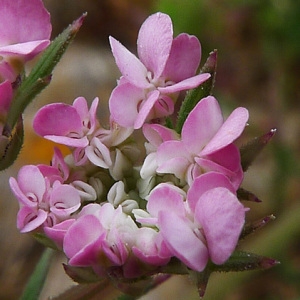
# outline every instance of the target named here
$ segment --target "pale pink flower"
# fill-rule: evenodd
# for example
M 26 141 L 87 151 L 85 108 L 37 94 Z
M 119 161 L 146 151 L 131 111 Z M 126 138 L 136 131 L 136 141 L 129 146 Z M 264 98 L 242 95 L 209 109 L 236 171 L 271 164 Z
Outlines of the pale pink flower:
M 135 239 L 135 234 L 138 228 L 130 216 L 123 213 L 120 205 L 116 210 L 111 203 L 107 203 L 101 206 L 98 204 L 90 204 L 84 207 L 76 221 L 71 226 L 68 230 L 65 236 L 63 249 L 69 259 L 69 264 L 75 266 L 92 266 L 101 275 L 105 275 L 106 269 L 112 266 L 122 266 L 128 258 L 130 251 Z
M 173 40 L 173 32 L 172 21 L 168 15 L 161 13 L 156 13 L 148 18 L 141 27 L 139 32 L 137 44 L 138 58 L 124 47 L 120 42 L 110 37 L 111 48 L 117 64 L 123 76 L 119 82 L 118 86 L 113 90 L 109 102 L 110 112 L 112 117 L 116 122 L 125 127 L 133 127 L 136 129 L 140 128 L 145 122 L 155 118 L 160 118 L 172 114 L 174 110 L 174 104 L 180 91 L 187 90 L 198 86 L 210 77 L 210 74 L 203 74 L 194 76 L 199 65 L 201 56 L 201 49 L 199 41 L 195 36 L 191 36 L 187 34 L 181 34 Z
M 18 174 L 17 180 L 11 176 L 9 183 L 12 190 L 19 202 L 20 208 L 17 218 L 17 227 L 22 232 L 29 232 L 39 228 L 42 225 L 47 227 L 52 226 L 60 222 L 69 218 L 71 214 L 78 210 L 81 204 L 81 200 L 78 191 L 73 187 L 67 184 L 63 184 L 58 180 L 53 182 L 52 176 L 57 177 L 57 173 L 50 169 L 43 169 L 41 171 L 38 166 L 28 165 L 21 168 Z M 45 177 L 42 172 L 42 171 L 47 173 L 49 177 Z
M 248 117 L 248 113 L 247 109 L 240 107 L 234 110 L 230 115 L 224 123 L 224 121 L 220 107 L 216 99 L 212 95 L 202 99 L 190 113 L 187 118 L 183 126 L 181 136 L 181 140 L 170 140 L 163 143 L 158 148 L 156 157 L 158 166 L 157 173 L 170 173 L 191 185 L 193 181 L 197 177 L 205 172 L 214 171 L 222 173 L 229 178 L 237 190 L 243 178 L 243 172 L 241 167 L 239 150 L 233 143 L 240 135 L 245 128 Z
M 37 112 L 33 121 L 33 127 L 36 133 L 49 140 L 72 147 L 79 148 L 83 148 L 88 146 L 90 138 L 99 125 L 96 116 L 96 112 L 99 100 L 98 98 L 95 98 L 89 111 L 85 98 L 79 97 L 74 100 L 73 105 L 70 105 L 62 103 L 54 103 L 46 105 Z
M 50 36 L 52 28 L 50 21 L 50 16 L 48 12 L 45 8 L 41 0 L 1 0 L 0 11 L 0 55 L 3 59 L 0 63 L 0 76 L 6 79 L 6 78 L 12 81 L 18 73 L 19 70 L 13 70 L 19 66 L 10 65 L 17 60 L 22 63 L 23 63 L 31 59 L 38 54 L 48 46 L 50 42 Z
M 150 214 L 148 218 L 137 218 L 137 222 L 153 224 L 157 226 L 164 242 L 173 256 L 178 258 L 191 269 L 201 272 L 205 267 L 209 258 L 216 264 L 223 264 L 230 256 L 236 247 L 238 239 L 244 224 L 245 216 L 245 209 L 236 197 L 234 188 L 228 179 L 220 173 L 211 172 L 196 178 L 193 184 L 187 194 L 187 199 L 185 199 L 184 194 L 177 188 L 169 184 L 164 183 L 157 186 L 150 195 L 147 205 L 147 210 Z

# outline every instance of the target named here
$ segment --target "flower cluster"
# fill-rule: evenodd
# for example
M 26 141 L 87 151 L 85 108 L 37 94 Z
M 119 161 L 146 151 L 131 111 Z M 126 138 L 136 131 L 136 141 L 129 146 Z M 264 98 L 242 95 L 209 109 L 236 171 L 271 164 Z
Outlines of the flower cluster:
M 236 192 L 242 182 L 243 176 L 239 151 L 233 142 L 241 135 L 248 120 L 248 111 L 242 107 L 235 109 L 225 121 L 217 101 L 212 95 L 201 99 L 189 114 L 180 133 L 166 126 L 164 119 L 173 114 L 176 101 L 182 91 L 197 87 L 211 77 L 209 73 L 196 74 L 200 61 L 201 51 L 198 39 L 187 34 L 181 34 L 173 39 L 172 23 L 168 15 L 157 13 L 146 19 L 139 32 L 138 43 L 138 58 L 112 37 L 110 39 L 112 51 L 122 75 L 111 95 L 109 105 L 111 115 L 109 128 L 104 128 L 96 118 L 98 98 L 94 99 L 89 110 L 86 100 L 82 97 L 77 98 L 72 105 L 57 103 L 46 105 L 37 112 L 33 122 L 34 131 L 45 138 L 69 146 L 71 154 L 65 157 L 56 149 L 51 165 L 25 166 L 20 170 L 17 179 L 11 177 L 10 186 L 20 204 L 17 225 L 21 232 L 40 232 L 55 242 L 56 246 L 64 251 L 71 266 L 90 267 L 101 277 L 116 269 L 124 278 L 136 278 L 167 264 L 174 256 L 192 270 L 203 271 L 209 259 L 216 264 L 223 264 L 235 249 L 245 221 L 245 209 L 237 197 Z M 133 133 L 141 128 L 145 145 L 138 144 Z
M 225 120 L 218 102 L 211 92 L 214 80 L 215 66 L 207 68 L 208 63 L 198 71 L 201 58 L 201 47 L 198 38 L 184 33 L 173 38 L 173 29 L 170 17 L 163 13 L 155 13 L 146 19 L 139 31 L 137 43 L 137 56 L 130 52 L 118 41 L 110 36 L 110 45 L 121 75 L 109 99 L 110 118 L 107 126 L 97 119 L 98 98 L 94 99 L 90 106 L 84 97 L 77 97 L 72 104 L 54 103 L 42 107 L 35 115 L 33 125 L 35 132 L 44 138 L 69 147 L 70 153 L 64 157 L 59 149 L 54 149 L 54 154 L 50 165 L 26 165 L 21 168 L 16 178 L 10 177 L 9 184 L 20 205 L 17 220 L 17 228 L 24 233 L 32 233 L 48 245 L 64 252 L 68 259 L 67 268 L 72 274 L 83 267 L 98 278 L 137 279 L 160 273 L 176 273 L 203 272 L 208 265 L 221 266 L 233 255 L 245 226 L 245 215 L 248 209 L 243 205 L 238 196 L 247 164 L 242 162 L 240 151 L 235 143 L 242 133 L 248 121 L 248 110 L 242 107 L 236 108 Z M 2 58 L 0 65 L 0 78 L 4 78 L 0 86 L 0 121 L 5 121 L 5 115 L 9 108 L 15 82 L 20 73 L 18 67 L 47 46 L 51 28 L 49 17 L 40 0 L 12 1 L 5 0 L 0 8 L 1 22 L 22 23 L 22 27 L 11 27 L 8 32 L 0 32 L 0 51 Z M 16 5 L 20 6 L 21 15 L 13 14 Z M 265 137 L 267 141 L 274 132 Z

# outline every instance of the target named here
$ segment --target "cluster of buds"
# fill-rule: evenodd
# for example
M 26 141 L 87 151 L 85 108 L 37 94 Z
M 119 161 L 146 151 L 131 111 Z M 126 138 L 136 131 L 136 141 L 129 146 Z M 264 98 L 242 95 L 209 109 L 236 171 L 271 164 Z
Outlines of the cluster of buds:
M 262 225 L 263 221 L 254 225 L 245 225 L 245 216 L 248 208 L 240 201 L 252 199 L 254 194 L 241 189 L 244 172 L 258 152 L 274 132 L 253 141 L 241 151 L 235 144 L 248 122 L 248 110 L 242 107 L 237 108 L 224 120 L 218 101 L 211 95 L 216 65 L 216 52 L 212 52 L 204 66 L 198 73 L 201 56 L 200 42 L 196 37 L 183 33 L 174 38 L 172 22 L 168 14 L 156 13 L 147 18 L 140 29 L 137 42 L 137 57 L 129 51 L 119 42 L 110 36 L 110 44 L 116 63 L 122 74 L 109 99 L 110 118 L 107 127 L 96 118 L 99 99 L 95 98 L 89 108 L 85 98 L 79 97 L 70 105 L 62 103 L 49 104 L 41 108 L 34 117 L 33 126 L 35 132 L 44 138 L 69 147 L 70 153 L 66 157 L 56 148 L 50 165 L 26 165 L 21 168 L 16 178 L 9 178 L 10 186 L 20 205 L 17 220 L 17 228 L 24 233 L 30 232 L 49 246 L 64 252 L 69 261 L 65 268 L 70 276 L 81 281 L 98 278 L 110 278 L 117 282 L 128 282 L 160 273 L 177 274 L 211 272 L 217 270 L 239 270 L 270 266 L 276 262 L 270 259 L 238 252 L 239 259 L 235 265 L 230 259 L 234 256 L 239 239 Z M 40 45 L 37 41 L 25 43 L 36 47 L 23 58 L 31 57 L 49 44 L 46 40 L 51 26 L 47 21 Z M 13 3 L 32 3 L 39 18 L 45 20 L 44 13 L 48 17 L 39 0 L 5 2 L 8 8 L 15 9 Z M 1 83 L 0 90 L 7 85 L 8 93 L 3 93 L 6 107 L 12 94 L 11 83 Z M 28 49 L 23 46 L 0 46 L 0 53 L 11 54 L 7 49 Z M 88 269 L 89 275 L 82 276 L 81 269 Z M 182 92 L 187 92 L 186 98 L 182 101 Z M 9 63 L 7 58 L 0 66 Z

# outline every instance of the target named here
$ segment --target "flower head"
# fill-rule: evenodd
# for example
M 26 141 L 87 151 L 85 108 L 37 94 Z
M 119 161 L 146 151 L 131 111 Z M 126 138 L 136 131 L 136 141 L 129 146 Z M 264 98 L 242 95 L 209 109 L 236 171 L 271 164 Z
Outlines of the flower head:
M 181 190 L 169 184 L 164 183 L 157 186 L 150 195 L 147 206 L 150 217 L 143 217 L 136 216 L 138 222 L 151 224 L 157 226 L 165 244 L 171 253 L 178 258 L 189 267 L 197 271 L 202 271 L 205 267 L 209 258 L 216 264 L 222 264 L 227 260 L 235 248 L 245 220 L 245 210 L 243 206 L 236 197 L 234 188 L 229 181 L 224 175 L 215 172 L 211 172 L 196 178 L 186 197 Z
M 173 40 L 173 29 L 171 20 L 168 15 L 161 13 L 156 13 L 148 18 L 143 24 L 139 32 L 137 44 L 138 58 L 130 52 L 118 41 L 110 37 L 111 48 L 117 64 L 122 74 L 122 77 L 118 85 L 112 93 L 109 102 L 110 111 L 113 119 L 122 126 L 129 127 L 139 128 L 147 121 L 156 118 L 160 118 L 172 114 L 174 110 L 174 104 L 178 95 L 178 92 L 196 87 L 209 78 L 210 74 L 205 74 L 195 75 L 197 69 L 200 62 L 201 52 L 200 43 L 196 37 L 185 34 L 181 34 Z
M 182 129 L 181 140 L 172 140 L 166 141 L 159 146 L 156 157 L 158 166 L 157 173 L 172 173 L 180 179 L 185 180 L 190 186 L 194 179 L 205 172 L 214 171 L 222 173 L 228 177 L 237 189 L 243 179 L 243 173 L 241 168 L 239 151 L 233 143 L 240 135 L 245 128 L 248 117 L 248 113 L 247 109 L 240 107 L 234 110 L 224 123 L 221 110 L 217 101 L 214 97 L 209 96 L 202 99 L 190 113 L 185 122 Z

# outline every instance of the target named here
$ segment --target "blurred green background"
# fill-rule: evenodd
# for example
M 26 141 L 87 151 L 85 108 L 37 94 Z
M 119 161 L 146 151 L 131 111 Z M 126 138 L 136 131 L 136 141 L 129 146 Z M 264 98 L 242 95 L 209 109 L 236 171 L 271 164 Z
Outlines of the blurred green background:
M 250 203 L 249 222 L 273 213 L 277 219 L 240 244 L 240 249 L 272 257 L 281 261 L 280 265 L 266 271 L 254 271 L 239 273 L 213 274 L 207 288 L 206 299 L 300 299 L 300 141 L 300 1 L 286 0 L 162 0 L 158 1 L 120 0 L 60 0 L 44 0 L 45 5 L 52 15 L 54 37 L 69 23 L 87 10 L 88 16 L 78 36 L 55 71 L 52 84 L 38 98 L 26 113 L 26 137 L 23 151 L 15 166 L 1 173 L 0 224 L 0 299 L 17 299 L 43 248 L 28 235 L 22 235 L 14 228 L 18 206 L 7 187 L 8 176 L 16 176 L 18 168 L 25 164 L 47 163 L 51 158 L 53 145 L 35 136 L 30 127 L 33 114 L 42 105 L 49 102 L 72 102 L 77 96 L 84 96 L 91 101 L 98 95 L 101 100 L 99 118 L 107 118 L 107 100 L 119 74 L 109 50 L 108 35 L 114 36 L 134 52 L 136 48 L 136 38 L 139 27 L 150 13 L 158 11 L 168 13 L 174 22 L 174 35 L 183 32 L 197 35 L 202 45 L 202 65 L 212 49 L 218 49 L 218 70 L 214 94 L 227 114 L 237 106 L 248 107 L 251 118 L 240 143 L 277 127 L 276 135 L 246 174 L 243 187 L 255 193 L 263 202 L 259 204 Z M 196 288 L 184 277 L 177 277 L 142 299 L 197 299 Z M 70 283 L 64 274 L 60 263 L 65 259 L 57 256 L 57 266 L 53 268 L 42 298 L 63 291 Z

